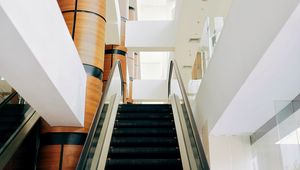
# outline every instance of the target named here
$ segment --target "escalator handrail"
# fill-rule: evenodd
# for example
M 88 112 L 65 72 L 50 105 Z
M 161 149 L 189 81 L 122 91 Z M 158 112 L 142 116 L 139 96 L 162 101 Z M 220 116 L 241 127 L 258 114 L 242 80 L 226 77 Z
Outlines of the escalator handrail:
M 122 72 L 120 60 L 117 60 L 114 64 L 110 72 L 109 76 L 105 89 L 101 98 L 100 103 L 97 110 L 96 114 L 94 117 L 93 122 L 90 129 L 87 137 L 82 151 L 80 156 L 79 161 L 76 168 L 78 170 L 83 170 L 86 163 L 88 157 L 88 153 L 91 147 L 92 141 L 96 131 L 97 126 L 100 120 L 101 114 L 102 113 L 105 102 L 110 85 L 114 74 L 117 67 L 119 70 L 119 71 L 121 82 L 120 87 L 121 85 L 121 94 L 123 97 L 123 101 L 124 99 L 124 85 L 123 87 L 124 82 L 122 74 Z
M 175 70 L 175 74 L 177 78 L 179 86 L 187 112 L 188 116 L 192 129 L 193 136 L 195 139 L 197 150 L 198 153 L 200 158 L 200 162 L 201 170 L 209 170 L 209 167 L 207 159 L 205 155 L 204 149 L 199 134 L 194 117 L 192 111 L 187 95 L 183 82 L 178 66 L 175 60 L 173 58 L 170 62 L 170 65 L 168 79 L 168 96 L 170 96 L 171 90 L 171 81 L 172 79 L 173 69 Z
M 5 100 L 3 100 L 0 104 L 0 110 L 9 102 L 17 95 L 17 92 L 15 92 L 11 93 L 7 98 L 6 96 Z

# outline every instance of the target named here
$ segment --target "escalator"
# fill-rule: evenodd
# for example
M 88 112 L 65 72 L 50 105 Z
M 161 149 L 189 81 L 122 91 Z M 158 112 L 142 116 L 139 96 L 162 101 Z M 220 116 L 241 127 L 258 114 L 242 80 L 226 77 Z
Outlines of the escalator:
M 210 170 L 204 151 L 202 144 L 190 106 L 176 62 L 171 60 L 168 84 L 169 104 L 124 104 L 123 85 L 121 66 L 119 61 L 115 62 L 111 72 L 98 109 L 88 135 L 76 169 L 79 170 L 99 169 L 114 170 L 128 169 L 133 170 L 137 169 L 142 170 L 153 170 L 168 169 L 177 170 L 181 169 L 186 170 Z M 177 85 L 175 89 L 180 90 L 179 94 L 173 91 L 171 84 L 173 83 L 172 77 L 176 77 Z
M 111 170 L 122 169 L 140 169 L 148 170 L 158 169 L 156 170 L 165 169 L 171 169 L 176 170 L 182 169 L 180 154 L 171 106 L 169 105 L 151 105 L 120 105 L 118 111 L 116 118 L 109 149 L 105 169 Z
M 0 148 L 2 148 L 4 144 L 5 144 L 21 123 L 25 118 L 24 111 L 26 106 L 23 104 L 8 104 L 4 106 L 3 107 L 0 112 L 0 135 L 1 133 L 0 140 Z
M 37 139 L 39 131 L 38 130 L 38 124 L 39 116 L 29 105 L 22 102 L 20 103 L 15 100 L 18 96 L 16 92 L 14 92 L 5 99 L 0 105 L 0 169 L 34 169 L 36 164 L 36 160 L 38 151 L 38 141 Z

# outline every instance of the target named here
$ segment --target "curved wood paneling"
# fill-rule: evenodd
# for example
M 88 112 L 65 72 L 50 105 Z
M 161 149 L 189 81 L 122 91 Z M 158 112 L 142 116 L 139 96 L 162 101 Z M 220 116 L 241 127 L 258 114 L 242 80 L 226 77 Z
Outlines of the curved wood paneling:
M 65 13 L 63 16 L 67 25 L 69 31 L 72 36 L 73 29 L 74 17 L 74 13 Z
M 121 63 L 121 65 L 123 77 L 124 82 L 126 82 L 127 78 L 127 71 L 126 66 L 127 68 L 126 61 L 126 56 L 127 48 L 123 46 L 107 45 L 105 47 L 105 56 L 104 69 L 103 80 L 106 81 L 108 80 L 109 73 L 112 67 L 114 62 L 119 59 Z M 117 54 L 119 53 L 124 53 L 122 54 Z
M 107 1 L 91 0 L 78 0 L 78 10 L 85 10 L 93 12 L 98 14 L 104 17 L 105 19 L 105 13 L 106 13 L 105 9 L 106 5 L 105 2 Z
M 77 0 L 77 8 L 75 7 L 76 3 L 76 0 L 58 0 L 58 3 L 62 12 L 69 11 L 77 10 L 78 11 L 87 11 L 93 13 L 94 13 L 101 16 L 105 18 L 105 13 L 106 13 L 105 9 L 106 5 L 105 2 L 107 1 L 99 0 Z
M 75 8 L 75 6 L 76 0 L 59 0 L 57 1 L 62 12 L 63 11 L 74 10 Z
M 105 43 L 104 45 L 105 33 L 105 21 L 99 17 L 95 15 L 92 15 L 88 13 L 77 13 L 75 32 L 74 37 L 74 41 L 79 53 L 81 57 L 82 62 L 88 64 L 93 65 L 103 70 L 104 58 L 104 51 Z
M 44 146 L 40 147 L 39 155 L 40 153 L 38 168 L 40 170 L 57 170 L 59 169 L 60 155 L 61 149 L 61 145 L 46 145 L 48 146 Z

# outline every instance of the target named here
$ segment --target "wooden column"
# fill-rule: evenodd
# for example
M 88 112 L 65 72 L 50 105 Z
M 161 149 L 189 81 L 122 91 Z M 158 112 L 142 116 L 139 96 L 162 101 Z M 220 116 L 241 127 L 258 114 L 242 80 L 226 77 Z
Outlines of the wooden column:
M 108 79 L 109 73 L 115 61 L 120 60 L 121 64 L 122 71 L 122 75 L 124 82 L 124 90 L 125 96 L 127 95 L 126 92 L 127 74 L 127 67 L 126 62 L 127 48 L 121 45 L 106 45 L 105 48 L 105 58 L 104 71 L 103 78 L 104 86 L 103 90 L 104 90 L 106 83 L 106 82 Z
M 43 120 L 41 131 L 41 145 L 38 169 L 75 169 L 89 129 L 99 104 L 102 93 L 102 82 L 104 62 L 105 36 L 105 5 L 106 0 L 57 0 L 60 7 L 68 28 L 76 46 L 87 74 L 87 84 L 85 110 L 85 118 L 84 127 L 51 127 Z

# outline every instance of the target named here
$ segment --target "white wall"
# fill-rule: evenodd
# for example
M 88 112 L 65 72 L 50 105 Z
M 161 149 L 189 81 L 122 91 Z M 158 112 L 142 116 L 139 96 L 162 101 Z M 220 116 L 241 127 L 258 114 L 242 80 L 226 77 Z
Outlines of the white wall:
M 126 47 L 131 50 L 134 51 L 172 51 L 174 50 L 175 42 L 175 26 L 173 21 L 127 21 L 126 24 Z
M 120 14 L 119 1 L 117 0 L 107 0 L 106 5 L 106 9 L 110 9 L 108 10 L 106 10 L 106 25 L 105 40 L 106 44 L 120 44 L 121 40 L 120 33 L 121 35 L 121 21 Z
M 43 1 L 29 0 L 25 1 L 9 0 L 0 0 L 0 18 L 1 22 L 0 33 L 0 75 L 4 77 L 39 113 L 50 125 L 78 126 L 82 126 L 84 121 L 85 99 L 86 75 L 77 51 L 66 25 L 58 5 L 56 1 L 48 0 Z
M 209 120 L 209 129 L 212 129 L 233 99 L 257 64 L 261 59 L 275 38 L 299 3 L 299 0 L 292 0 L 288 1 L 284 0 L 279 0 L 275 2 L 272 0 L 254 0 L 250 1 L 244 0 L 234 0 L 230 11 L 225 22 L 224 28 L 210 63 L 202 81 L 197 97 L 197 108 L 200 119 Z M 242 133 L 246 131 L 243 128 L 247 121 L 248 121 L 247 125 L 251 126 L 251 122 L 243 115 L 237 112 L 236 115 L 240 115 L 240 120 L 235 117 L 227 120 L 235 120 L 237 124 L 239 121 L 242 128 L 239 131 L 234 131 Z M 233 126 L 233 122 L 226 124 L 227 132 L 239 129 L 240 126 Z M 295 57 L 299 48 L 294 48 Z M 254 114 L 258 110 L 251 110 L 250 112 Z M 252 94 L 256 94 L 256 92 L 252 90 Z M 292 51 L 287 51 L 285 52 L 289 53 Z M 253 109 L 261 109 L 257 107 Z M 246 105 L 249 103 L 243 103 Z M 253 116 L 255 119 L 257 116 Z
M 262 137 L 253 144 L 253 157 L 256 161 L 256 170 L 274 169 L 275 170 L 298 170 L 300 167 L 300 141 L 298 140 L 300 137 L 296 132 L 297 129 L 300 128 L 300 110 L 298 109 L 295 113 L 290 116 L 268 132 Z M 287 113 L 293 113 L 295 110 L 291 108 Z M 282 116 L 277 116 L 278 123 Z M 297 103 L 299 106 L 299 101 Z
M 252 159 L 250 141 L 249 136 L 215 136 L 211 135 L 209 138 L 210 158 L 210 164 L 211 170 L 254 170 L 253 164 L 252 163 Z
M 300 77 L 294 76 L 295 73 L 300 73 L 300 68 L 298 64 L 300 61 L 299 54 L 300 56 L 300 49 L 297 47 L 300 42 L 300 22 L 299 24 L 300 16 L 300 4 L 298 6 L 284 23 L 278 34 L 274 37 L 273 41 L 256 64 L 254 69 L 250 73 L 222 115 L 218 122 L 218 126 L 213 128 L 214 133 L 228 133 L 237 134 L 253 132 L 277 113 L 275 109 L 274 101 L 279 100 L 293 100 L 300 92 Z M 238 128 L 230 128 L 230 124 L 235 124 Z M 262 41 L 267 38 L 260 38 L 259 41 Z M 240 70 L 246 70 L 244 68 Z M 281 108 L 277 108 L 279 111 Z
M 134 80 L 133 83 L 133 99 L 137 101 L 167 101 L 168 99 L 168 93 L 167 89 L 168 85 L 166 80 Z

